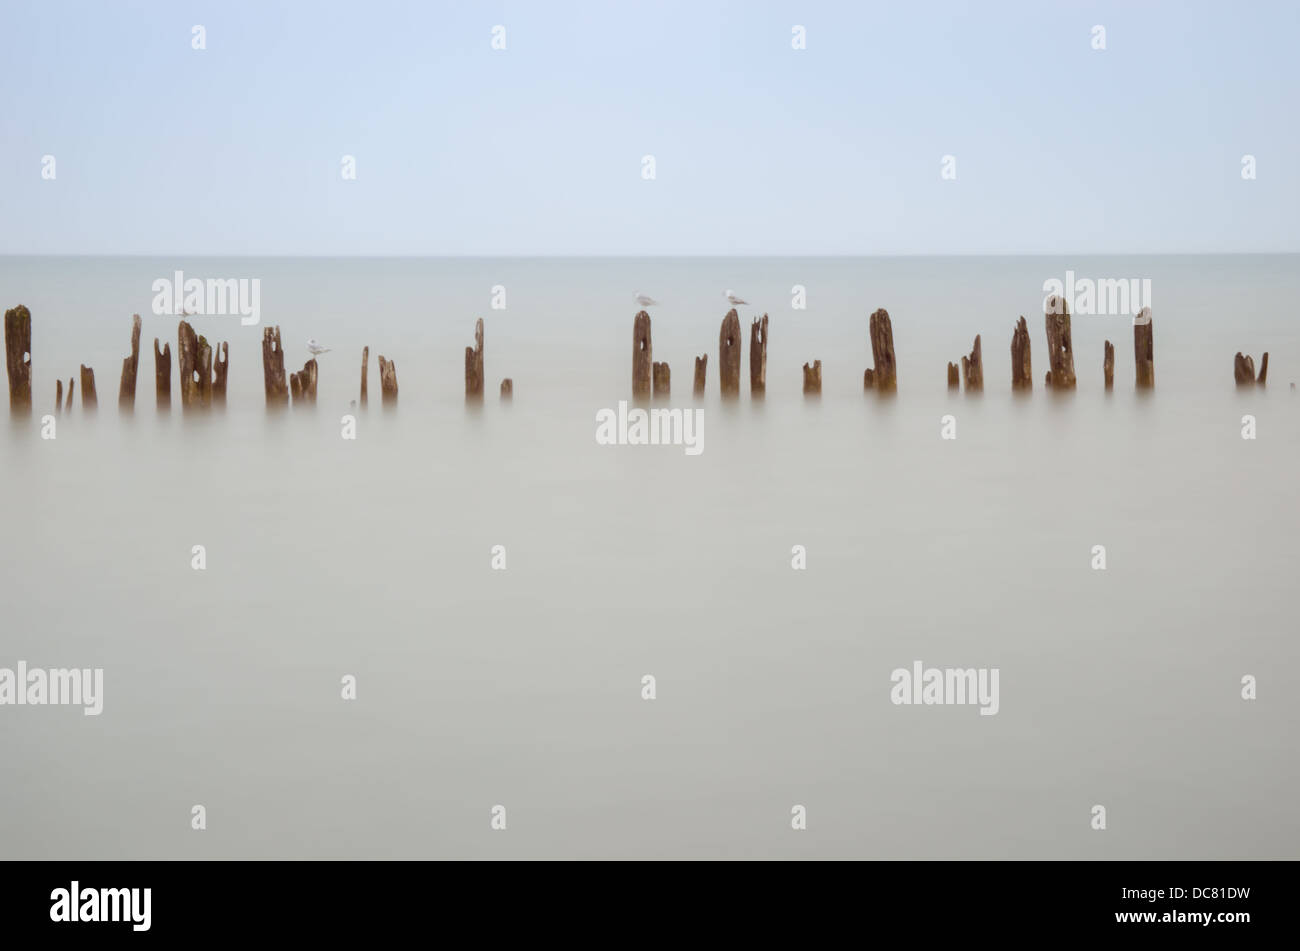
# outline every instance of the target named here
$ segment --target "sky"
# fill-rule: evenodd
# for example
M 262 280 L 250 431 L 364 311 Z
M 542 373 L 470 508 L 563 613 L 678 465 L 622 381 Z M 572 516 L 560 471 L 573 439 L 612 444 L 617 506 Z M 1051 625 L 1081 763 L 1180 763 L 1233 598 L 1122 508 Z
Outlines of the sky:
M 904 2 L 444 2 L 10 2 L 0 3 L 0 254 L 433 255 L 774 255 L 1300 252 L 1299 3 L 1287 2 Z M 1254 156 L 1255 178 L 1242 178 L 1246 155 Z M 355 158 L 355 179 L 344 178 L 344 156 Z M 796 26 L 803 27 L 807 48 L 793 49 Z M 504 27 L 505 50 L 492 48 L 497 26 Z

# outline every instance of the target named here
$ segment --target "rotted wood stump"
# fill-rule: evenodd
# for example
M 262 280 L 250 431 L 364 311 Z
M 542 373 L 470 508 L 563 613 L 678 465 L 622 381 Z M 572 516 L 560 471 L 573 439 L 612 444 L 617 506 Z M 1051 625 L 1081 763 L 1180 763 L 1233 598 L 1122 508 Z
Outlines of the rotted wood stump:
M 262 349 L 264 373 L 264 387 L 268 406 L 281 406 L 288 403 L 289 395 L 285 372 L 280 327 L 267 327 L 263 331 Z
M 651 319 L 647 311 L 642 310 L 636 314 L 634 319 L 632 377 L 632 393 L 634 400 L 645 400 L 650 398 L 652 391 L 652 378 L 653 372 Z
M 822 364 L 821 360 L 815 360 L 810 366 L 807 362 L 803 366 L 803 394 L 820 396 L 822 390 Z
M 719 339 L 719 348 L 720 352 L 719 369 L 722 395 L 725 399 L 738 397 L 740 392 L 741 342 L 741 328 L 737 311 L 733 308 L 725 316 L 721 325 Z
M 61 379 L 56 379 L 56 400 L 55 413 L 57 414 L 61 412 L 62 407 L 63 387 Z
M 71 412 L 73 402 L 73 398 L 75 386 L 75 377 L 70 377 L 67 392 L 67 399 L 65 409 L 67 412 Z
M 301 371 L 290 375 L 290 389 L 294 405 L 305 403 L 312 404 L 316 403 L 317 390 L 318 364 L 314 358 L 307 361 Z
M 211 402 L 215 405 L 225 406 L 226 402 L 229 358 L 228 342 L 223 342 L 218 345 L 213 365 L 213 379 L 211 391 Z
M 481 401 L 484 396 L 484 327 L 483 320 L 478 318 L 475 325 L 475 346 L 465 348 L 465 391 L 467 401 Z
M 761 319 L 755 318 L 751 326 L 750 349 L 750 373 L 751 397 L 762 397 L 765 393 L 769 317 L 765 313 Z
M 1032 389 L 1032 375 L 1031 342 L 1026 320 L 1024 316 L 1020 316 L 1013 334 L 1011 345 L 1012 377 L 1012 390 L 1025 390 Z
M 1072 344 L 1071 321 L 1067 302 L 1056 294 L 1048 298 L 1045 307 L 1045 319 L 1050 369 L 1045 378 L 1046 386 L 1056 389 L 1074 389 L 1077 384 L 1075 372 Z
M 891 392 L 896 390 L 896 362 L 890 317 L 884 309 L 879 309 L 872 313 L 869 323 L 869 332 L 872 348 L 874 366 L 864 372 L 864 389 L 874 389 L 880 392 Z
M 1108 339 L 1104 343 L 1104 357 L 1103 361 L 1104 383 L 1106 389 L 1109 390 L 1113 388 L 1114 365 L 1114 346 Z
M 1234 377 L 1237 385 L 1263 385 L 1266 381 L 1268 365 L 1268 352 L 1263 353 L 1259 374 L 1256 378 L 1255 365 L 1252 357 L 1238 352 L 1234 359 Z
M 4 318 L 4 330 L 10 404 L 12 413 L 31 412 L 32 404 L 31 381 L 31 316 L 27 306 L 19 305 L 6 311 Z
M 81 402 L 83 411 L 93 410 L 97 408 L 97 396 L 93 369 L 80 364 L 80 377 L 82 393 Z
M 179 385 L 182 411 L 187 412 L 205 408 L 211 404 L 211 389 L 212 351 L 205 338 L 196 334 L 192 326 L 187 321 L 181 321 L 178 328 L 178 355 Z
M 707 359 L 707 354 L 695 357 L 694 368 L 694 380 L 693 393 L 696 398 L 704 396 L 706 391 Z
M 1136 370 L 1136 387 L 1141 388 L 1149 388 L 1154 386 L 1154 372 L 1152 324 L 1151 308 L 1145 306 L 1134 321 L 1134 343 Z
M 166 343 L 161 351 L 159 348 L 159 339 L 155 337 L 154 344 L 155 374 L 156 406 L 159 410 L 170 410 L 171 359 L 170 344 Z
M 513 383 L 511 378 L 506 378 L 502 380 L 500 387 L 500 399 L 503 401 L 511 401 L 513 396 Z
M 133 411 L 135 399 L 139 354 L 139 343 L 142 326 L 140 316 L 136 313 L 133 317 L 131 340 L 131 354 L 123 360 L 119 391 L 119 410 Z
M 667 362 L 656 362 L 652 364 L 653 387 L 653 395 L 655 399 L 667 399 L 670 395 L 670 368 Z
M 363 407 L 367 405 L 368 396 L 367 391 L 368 362 L 369 354 L 369 346 L 364 346 L 363 351 L 361 370 L 360 397 L 360 405 Z
M 949 389 L 958 389 L 960 386 L 960 367 L 955 363 L 949 362 L 947 365 L 947 384 Z
M 1267 376 L 1269 356 L 1268 352 L 1264 352 L 1262 358 L 1260 370 L 1256 381 L 1258 385 L 1265 385 Z
M 387 361 L 381 353 L 378 357 L 378 365 L 380 374 L 381 392 L 381 403 L 385 406 L 391 406 L 396 404 L 398 396 L 398 385 L 395 367 L 395 363 Z
M 981 337 L 977 333 L 971 354 L 962 357 L 961 361 L 965 390 L 969 392 L 974 391 L 979 392 L 983 391 L 983 374 Z

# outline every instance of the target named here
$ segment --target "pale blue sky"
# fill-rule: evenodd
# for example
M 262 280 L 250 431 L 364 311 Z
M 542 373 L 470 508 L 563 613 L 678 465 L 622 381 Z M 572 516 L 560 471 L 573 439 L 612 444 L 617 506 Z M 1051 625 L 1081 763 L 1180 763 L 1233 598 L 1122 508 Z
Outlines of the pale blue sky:
M 1148 2 L 607 2 L 29 2 L 0 6 L 0 253 L 265 254 L 675 254 L 1068 253 L 1300 251 L 1299 4 Z M 1242 181 L 1241 156 L 1257 156 L 1258 180 Z M 944 154 L 957 157 L 957 181 L 939 178 Z M 191 49 L 191 25 L 205 25 L 207 50 Z M 791 49 L 793 24 L 807 27 L 807 50 Z M 357 157 L 357 181 L 339 175 L 344 154 Z M 490 49 L 495 24 L 506 26 L 507 50 Z M 41 159 L 54 154 L 58 178 L 41 180 Z M 1107 50 L 1091 49 L 1093 25 L 1105 25 Z M 656 180 L 640 177 L 645 153 L 656 158 Z

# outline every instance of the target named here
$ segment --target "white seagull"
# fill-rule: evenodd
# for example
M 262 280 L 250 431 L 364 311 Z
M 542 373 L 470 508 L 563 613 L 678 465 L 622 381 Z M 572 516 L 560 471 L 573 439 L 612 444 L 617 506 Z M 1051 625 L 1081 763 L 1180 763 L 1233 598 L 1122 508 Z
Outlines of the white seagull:
M 307 350 L 314 356 L 316 356 L 330 351 L 330 348 L 323 347 L 313 338 L 309 338 L 306 344 Z
M 659 302 L 648 296 L 643 294 L 637 294 L 635 300 L 638 305 L 646 308 L 658 305 Z
M 726 298 L 731 305 L 736 306 L 744 305 L 748 307 L 748 302 L 740 298 L 733 293 L 729 288 L 725 293 Z

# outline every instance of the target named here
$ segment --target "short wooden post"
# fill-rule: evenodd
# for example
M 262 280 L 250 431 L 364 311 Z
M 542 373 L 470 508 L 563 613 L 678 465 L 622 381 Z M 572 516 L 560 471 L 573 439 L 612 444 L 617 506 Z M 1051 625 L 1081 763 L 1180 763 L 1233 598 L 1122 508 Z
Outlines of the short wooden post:
M 966 392 L 983 391 L 983 373 L 981 339 L 978 333 L 974 339 L 973 349 L 970 355 L 961 357 L 962 373 Z
M 1070 313 L 1067 302 L 1059 295 L 1051 295 L 1045 304 L 1045 319 L 1050 369 L 1046 378 L 1047 386 L 1056 389 L 1074 389 L 1077 384 L 1074 366 Z
M 465 384 L 466 400 L 481 401 L 484 396 L 484 323 L 480 317 L 475 323 L 475 347 L 466 347 L 465 354 Z
M 1108 339 L 1104 343 L 1104 356 L 1103 361 L 1104 383 L 1106 389 L 1109 390 L 1113 388 L 1114 363 L 1114 346 Z
M 1032 375 L 1031 342 L 1026 320 L 1024 316 L 1020 316 L 1016 325 L 1011 343 L 1012 377 L 1012 390 L 1027 390 L 1032 389 Z
M 11 412 L 31 412 L 32 405 L 31 382 L 31 316 L 27 306 L 19 305 L 6 311 L 4 318 L 4 329 L 10 404 Z
M 384 406 L 389 406 L 396 403 L 398 395 L 398 386 L 394 362 L 387 361 L 381 353 L 378 357 L 378 364 L 380 373 L 381 391 L 381 401 Z
M 667 399 L 670 395 L 670 368 L 667 362 L 656 362 L 652 364 L 653 386 L 653 395 L 655 399 Z
M 226 405 L 229 356 L 228 342 L 223 342 L 218 345 L 213 366 L 213 379 L 211 391 L 211 400 L 214 405 Z
M 1154 373 L 1152 323 L 1151 309 L 1145 306 L 1134 321 L 1134 339 L 1136 374 L 1136 387 L 1141 388 L 1149 388 L 1154 386 Z
M 127 411 L 133 411 L 135 399 L 139 354 L 139 343 L 142 326 L 140 316 L 136 313 L 133 317 L 131 340 L 131 354 L 123 360 L 119 391 L 119 409 Z
M 1256 381 L 1254 361 L 1252 357 L 1238 352 L 1234 358 L 1234 379 L 1238 385 L 1254 385 Z
M 1264 385 L 1266 382 L 1268 368 L 1269 354 L 1267 351 L 1263 353 L 1260 370 L 1256 382 L 1260 385 Z
M 751 326 L 750 349 L 750 375 L 751 397 L 761 397 L 765 395 L 769 319 L 766 313 L 761 319 L 755 318 Z
M 869 323 L 869 332 L 872 348 L 874 366 L 864 372 L 864 389 L 875 389 L 880 392 L 891 392 L 896 390 L 896 360 L 892 335 L 892 325 L 888 313 L 883 309 L 879 309 L 872 313 Z
M 363 407 L 367 405 L 368 396 L 367 391 L 368 362 L 369 354 L 369 346 L 363 347 L 363 352 L 361 370 L 360 397 L 360 405 Z
M 807 362 L 803 366 L 803 394 L 808 395 L 815 395 L 820 396 L 822 389 L 822 364 L 821 360 L 815 360 L 810 366 Z
M 653 368 L 651 321 L 649 313 L 643 310 L 634 316 L 632 376 L 632 395 L 634 400 L 642 401 L 650 398 L 652 391 L 652 366 Z
M 159 410 L 170 410 L 171 359 L 170 344 L 166 343 L 161 351 L 159 348 L 159 339 L 155 337 L 154 344 L 155 374 L 156 406 Z
M 513 383 L 511 378 L 506 378 L 502 380 L 500 387 L 500 399 L 503 401 L 511 401 L 513 394 Z
M 720 356 L 719 367 L 722 396 L 727 398 L 738 397 L 740 392 L 741 341 L 740 332 L 740 323 L 737 311 L 733 309 L 726 314 L 721 324 L 719 342 Z
M 93 369 L 80 364 L 80 379 L 82 391 L 81 402 L 83 411 L 97 409 L 97 396 Z
M 73 398 L 75 386 L 75 377 L 70 377 L 67 392 L 67 399 L 65 409 L 67 412 L 71 412 L 73 402 Z
M 949 389 L 958 389 L 960 386 L 960 368 L 956 363 L 948 362 L 947 367 L 947 384 Z
M 704 397 L 706 390 L 707 360 L 707 354 L 695 357 L 694 368 L 694 380 L 693 393 L 696 398 Z
M 313 358 L 307 361 L 301 371 L 290 375 L 290 387 L 294 405 L 301 403 L 316 403 L 318 367 L 317 361 Z
M 56 380 L 56 404 L 55 409 L 56 415 L 60 413 L 62 409 L 63 387 L 61 378 Z
M 264 373 L 264 386 L 268 407 L 287 404 L 289 396 L 285 373 L 280 327 L 267 327 L 263 331 L 262 349 Z

